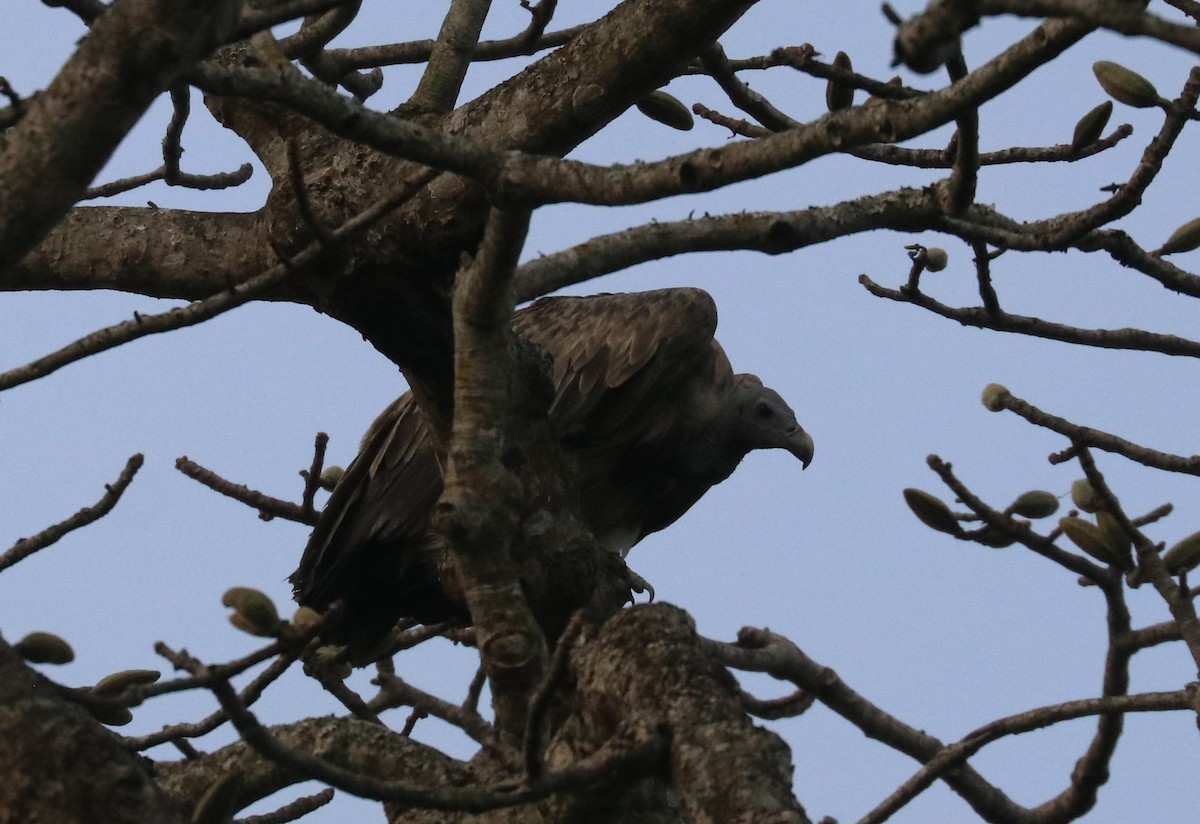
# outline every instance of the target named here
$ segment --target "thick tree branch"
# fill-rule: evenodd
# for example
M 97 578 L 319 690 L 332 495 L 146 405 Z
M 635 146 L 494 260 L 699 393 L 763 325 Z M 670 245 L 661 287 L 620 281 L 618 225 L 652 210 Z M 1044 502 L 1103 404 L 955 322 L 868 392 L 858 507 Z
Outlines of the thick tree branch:
M 536 258 L 518 267 L 514 283 L 517 300 L 522 301 L 574 284 L 650 261 L 690 252 L 738 250 L 756 250 L 773 256 L 860 232 L 883 228 L 912 231 L 934 228 L 941 213 L 937 197 L 931 189 L 904 189 L 866 196 L 829 207 L 816 207 L 788 212 L 755 212 L 712 216 L 673 222 L 655 222 L 596 237 L 569 249 Z
M 519 482 L 502 460 L 513 430 L 518 398 L 514 397 L 511 320 L 513 303 L 510 281 L 528 229 L 530 213 L 493 209 L 476 258 L 460 272 L 454 295 L 455 371 L 453 420 L 449 443 L 445 490 L 439 503 L 438 523 L 449 541 L 492 687 L 498 730 L 514 739 L 525 730 L 528 697 L 546 665 L 546 641 L 527 604 L 509 555 L 509 546 L 517 530 Z
M 182 3 L 165 0 L 119 0 L 98 21 L 48 89 L 29 103 L 23 118 L 7 132 L 0 153 L 0 178 L 5 184 L 5 197 L 0 203 L 0 273 L 19 261 L 74 204 L 121 141 L 157 95 L 230 33 L 240 10 L 240 0 L 188 0 Z
M 73 209 L 18 265 L 0 273 L 0 291 L 112 289 L 155 297 L 199 300 L 233 286 L 277 262 L 267 240 L 268 227 L 255 214 L 225 214 L 133 207 L 83 207 Z M 266 291 L 262 298 L 279 298 L 280 294 Z
M 0 754 L 0 817 L 4 824 L 39 821 L 61 824 L 94 824 L 97 820 L 119 824 L 185 824 L 187 816 L 160 790 L 137 755 L 122 747 L 117 736 L 100 726 L 84 709 L 62 698 L 52 682 L 28 668 L 7 643 L 0 639 L 0 739 L 5 742 Z
M 452 0 L 427 65 L 416 90 L 408 103 L 419 111 L 448 112 L 454 108 L 491 4 L 490 0 Z
M 1144 36 L 1200 54 L 1200 31 L 1193 25 L 1174 23 L 1145 11 L 1142 4 L 1112 0 L 1097 2 L 1090 0 L 983 0 L 976 5 L 980 15 L 1008 15 L 1075 18 L 1096 28 L 1106 29 L 1128 36 Z

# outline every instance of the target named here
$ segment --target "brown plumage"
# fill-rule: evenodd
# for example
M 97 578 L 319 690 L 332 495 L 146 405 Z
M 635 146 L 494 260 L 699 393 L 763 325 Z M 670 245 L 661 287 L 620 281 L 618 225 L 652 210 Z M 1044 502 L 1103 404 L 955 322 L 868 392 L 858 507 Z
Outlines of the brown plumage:
M 736 375 L 715 338 L 716 308 L 709 295 L 700 289 L 665 289 L 652 292 L 543 299 L 514 315 L 513 331 L 550 355 L 555 395 L 549 412 L 577 481 L 583 521 L 605 547 L 623 554 L 644 537 L 673 523 L 712 486 L 729 476 L 749 450 L 774 447 L 789 449 L 806 467 L 812 456 L 812 442 L 781 397 L 752 375 Z M 425 622 L 470 620 L 462 606 L 449 598 L 437 583 L 442 544 L 430 527 L 431 512 L 442 490 L 442 475 L 431 434 L 410 392 L 386 408 L 365 435 L 360 452 L 332 494 L 292 580 L 300 603 L 323 609 L 338 598 L 345 601 L 344 636 L 361 649 L 382 636 L 401 617 Z

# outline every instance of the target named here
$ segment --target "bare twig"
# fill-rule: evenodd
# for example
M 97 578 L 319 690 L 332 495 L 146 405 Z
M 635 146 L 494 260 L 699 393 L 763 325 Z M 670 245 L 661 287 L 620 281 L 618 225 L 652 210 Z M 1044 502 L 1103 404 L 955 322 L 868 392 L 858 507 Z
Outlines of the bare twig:
M 314 521 L 318 514 L 314 508 L 315 495 L 322 486 L 321 478 L 329 436 L 323 432 L 318 432 L 314 440 L 314 452 L 312 461 L 308 470 L 300 473 L 306 481 L 302 495 L 301 510 L 308 516 L 312 517 Z
M 278 517 L 312 526 L 316 524 L 320 514 L 310 508 L 270 496 L 241 484 L 237 484 L 202 466 L 183 455 L 176 460 L 176 468 L 182 473 L 221 494 L 238 501 L 258 510 L 260 519 L 267 520 Z
M 1143 447 L 1112 434 L 1072 423 L 1063 418 L 1047 413 L 1009 392 L 998 394 L 994 402 L 1001 408 L 1011 411 L 1035 425 L 1049 429 L 1071 439 L 1076 444 L 1118 454 L 1145 466 L 1166 471 L 1195 475 L 1200 475 L 1200 456 L 1185 457 Z
M 335 791 L 331 788 L 327 788 L 315 794 L 299 798 L 285 805 L 270 813 L 236 819 L 235 824 L 286 824 L 302 817 L 329 803 L 334 799 Z
M 369 703 L 370 708 L 376 712 L 395 707 L 410 706 L 421 716 L 431 715 L 459 728 L 474 740 L 481 744 L 491 745 L 496 743 L 495 728 L 476 712 L 448 702 L 410 684 L 395 674 L 380 674 L 372 681 L 380 687 L 380 694 Z
M 130 457 L 116 481 L 105 486 L 105 493 L 96 504 L 83 508 L 67 519 L 26 538 L 20 539 L 0 557 L 0 572 L 38 551 L 53 544 L 70 532 L 92 523 L 105 515 L 113 509 L 143 463 L 143 455 L 139 453 Z
M 451 0 L 450 6 L 429 57 L 429 61 L 409 104 L 422 111 L 447 112 L 454 108 L 480 35 L 484 21 L 491 4 L 489 0 Z
M 781 111 L 739 79 L 730 67 L 723 50 L 719 44 L 713 44 L 700 54 L 701 64 L 706 72 L 711 75 L 735 106 L 753 117 L 769 131 L 776 132 L 798 127 L 800 123 Z M 810 45 L 808 52 L 813 52 Z
M 534 5 L 527 0 L 521 0 L 521 6 L 530 11 L 531 15 L 530 23 L 524 31 L 517 37 L 524 43 L 527 48 L 534 46 L 543 35 L 552 19 L 557 7 L 557 0 L 539 0 Z
M 405 43 L 358 48 L 328 50 L 325 55 L 334 65 L 343 71 L 392 65 L 422 63 L 428 60 L 436 42 L 430 39 Z M 493 41 L 483 41 L 478 44 L 472 55 L 473 62 L 491 61 L 532 54 L 542 50 L 562 46 L 580 33 L 587 25 L 581 25 L 539 36 L 533 44 L 525 42 L 528 30 L 511 38 Z
M 282 676 L 296 659 L 295 654 L 280 654 L 282 648 L 276 643 L 238 661 L 219 667 L 208 668 L 203 674 L 192 673 L 192 677 L 141 688 L 148 694 L 159 694 L 209 686 L 212 678 L 227 679 L 264 660 L 275 659 L 242 690 L 239 700 L 245 706 L 253 705 L 269 685 Z M 124 739 L 124 745 L 130 749 L 140 751 L 168 742 L 203 736 L 216 729 L 230 719 L 222 709 L 197 722 L 168 725 L 158 732 Z M 187 665 L 189 658 L 185 652 L 175 652 L 160 642 L 156 646 L 156 650 L 178 668 L 190 669 Z
M 939 778 L 947 778 L 950 771 L 960 765 L 986 745 L 1004 737 L 1040 729 L 1066 720 L 1109 713 L 1144 712 L 1159 712 L 1191 709 L 1191 700 L 1186 690 L 1170 692 L 1124 695 L 1077 700 L 1035 709 L 997 720 L 977 729 L 956 743 L 945 747 L 899 788 L 868 814 L 859 820 L 858 824 L 881 824 Z
M 876 740 L 923 763 L 937 756 L 946 747 L 941 741 L 900 721 L 860 695 L 843 682 L 834 670 L 818 664 L 785 637 L 769 631 L 746 627 L 739 632 L 736 645 L 702 639 L 702 643 L 724 665 L 742 670 L 765 672 L 776 678 L 787 680 L 813 693 L 816 699 Z M 946 774 L 943 779 L 982 815 L 990 821 L 1016 821 L 1023 809 L 997 788 L 988 782 L 969 765 L 965 764 L 959 769 Z
M 747 713 L 766 720 L 774 720 L 799 716 L 809 709 L 815 701 L 815 696 L 809 691 L 802 689 L 798 689 L 789 695 L 774 699 L 760 699 L 745 691 L 740 692 L 742 705 Z
M 199 190 L 215 190 L 235 187 L 248 181 L 253 176 L 253 166 L 249 163 L 243 163 L 236 171 L 203 175 L 179 172 L 172 185 Z M 161 166 L 150 172 L 116 180 L 87 189 L 81 201 L 117 195 L 159 180 L 165 180 L 167 173 L 166 166 Z
M 1026 335 L 1099 348 L 1120 349 L 1155 352 L 1177 356 L 1200 357 L 1200 342 L 1165 334 L 1156 333 L 1134 328 L 1110 329 L 1088 329 L 1066 325 L 1038 318 L 1001 311 L 990 314 L 985 308 L 954 308 L 941 303 L 923 292 L 908 292 L 883 287 L 864 274 L 859 277 L 859 282 L 873 295 L 900 302 L 909 303 L 967 326 Z
M 576 611 L 560 636 L 542 681 L 529 699 L 529 709 L 523 744 L 524 761 L 527 781 L 535 781 L 543 771 L 542 753 L 545 722 L 556 690 L 560 688 L 567 674 L 570 655 L 581 634 L 584 624 L 583 611 Z
M 464 710 L 474 713 L 478 713 L 478 706 L 484 685 L 486 684 L 486 671 L 484 667 L 480 665 L 468 686 L 467 693 L 461 705 Z

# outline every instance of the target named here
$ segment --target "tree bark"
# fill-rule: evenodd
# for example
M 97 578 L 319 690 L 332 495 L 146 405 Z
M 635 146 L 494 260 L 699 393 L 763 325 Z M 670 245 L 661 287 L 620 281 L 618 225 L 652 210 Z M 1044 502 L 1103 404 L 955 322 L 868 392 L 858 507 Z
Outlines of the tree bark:
M 83 708 L 62 698 L 53 682 L 30 669 L 9 645 L 0 638 L 0 742 L 0 777 L 0 824 L 96 824 L 185 824 L 189 816 L 156 785 L 144 760 L 124 747 L 116 735 L 99 725 Z

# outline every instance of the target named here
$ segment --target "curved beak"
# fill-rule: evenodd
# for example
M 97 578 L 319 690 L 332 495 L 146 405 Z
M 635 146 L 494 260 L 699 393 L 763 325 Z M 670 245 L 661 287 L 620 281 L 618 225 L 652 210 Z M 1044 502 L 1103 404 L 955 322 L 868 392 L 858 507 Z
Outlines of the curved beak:
M 814 443 L 812 438 L 803 428 L 799 428 L 789 436 L 786 448 L 792 454 L 802 461 L 802 468 L 806 468 L 811 463 L 814 453 Z

